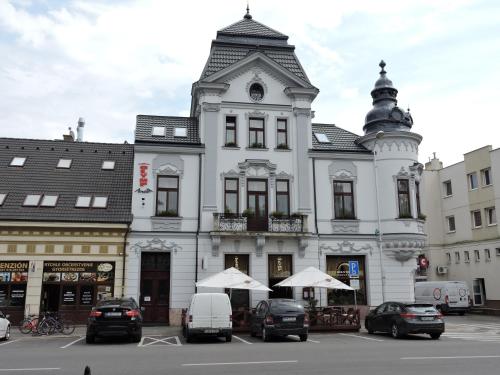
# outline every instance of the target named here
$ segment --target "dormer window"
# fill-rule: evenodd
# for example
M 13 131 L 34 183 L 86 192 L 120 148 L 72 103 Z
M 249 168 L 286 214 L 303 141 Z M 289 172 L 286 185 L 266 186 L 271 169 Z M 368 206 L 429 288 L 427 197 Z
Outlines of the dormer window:
M 250 87 L 249 92 L 250 98 L 254 101 L 261 101 L 263 98 L 264 94 L 264 90 L 262 86 L 258 83 L 253 83 Z
M 154 126 L 152 129 L 152 136 L 165 136 L 165 127 L 159 126 L 161 127 Z
M 314 134 L 316 138 L 319 143 L 331 143 L 326 134 L 324 133 L 314 132 Z
M 15 157 L 11 160 L 10 165 L 10 166 L 21 167 L 23 167 L 25 163 L 26 159 L 26 157 Z
M 65 169 L 69 169 L 70 168 L 72 163 L 72 159 L 59 159 L 57 166 L 57 168 Z
M 183 128 L 177 127 L 174 130 L 174 137 L 187 137 L 187 128 Z
M 102 165 L 102 169 L 105 170 L 114 170 L 115 168 L 115 161 L 103 161 Z

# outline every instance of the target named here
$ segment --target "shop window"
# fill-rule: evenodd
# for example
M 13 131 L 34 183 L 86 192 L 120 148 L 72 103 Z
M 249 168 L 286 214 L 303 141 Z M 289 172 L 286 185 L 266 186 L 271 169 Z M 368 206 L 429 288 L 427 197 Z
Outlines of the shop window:
M 238 190 L 239 183 L 239 179 L 235 178 L 225 178 L 224 205 L 224 212 L 227 214 L 239 214 L 239 188 Z
M 405 179 L 398 179 L 397 182 L 398 195 L 399 213 L 399 218 L 412 218 L 411 213 L 410 207 L 409 188 L 409 181 Z
M 232 267 L 236 268 L 243 273 L 249 275 L 249 254 L 225 254 L 225 269 Z M 231 304 L 233 309 L 233 313 L 235 315 L 234 311 L 237 311 L 239 309 L 248 309 L 250 306 L 249 290 L 238 290 L 234 289 L 230 292 L 228 288 L 225 292 L 231 295 Z M 238 322 L 237 316 L 236 319 L 233 319 L 233 324 Z
M 276 180 L 276 211 L 281 214 L 288 216 L 290 213 L 290 205 L 289 184 L 289 180 Z
M 365 256 L 338 256 L 328 255 L 326 258 L 326 270 L 329 275 L 339 280 L 348 285 L 350 285 L 349 269 L 349 261 L 358 261 L 359 269 L 359 290 L 356 291 L 356 295 L 357 303 L 364 306 L 367 302 L 365 260 Z M 354 295 L 352 291 L 340 290 L 328 290 L 328 305 L 354 305 Z
M 268 282 L 269 287 L 273 289 L 272 292 L 269 292 L 269 298 L 293 298 L 293 293 L 292 288 L 286 287 L 274 287 L 272 286 L 292 275 L 292 255 L 268 255 L 268 272 L 269 278 Z
M 179 183 L 179 178 L 176 176 L 158 176 L 157 197 L 156 216 L 178 216 L 178 205 Z
M 277 138 L 276 147 L 279 149 L 287 149 L 289 148 L 288 143 L 288 133 L 287 120 L 285 119 L 278 119 L 277 122 Z
M 93 285 L 81 285 L 80 290 L 80 305 L 85 306 L 94 306 L 95 286 Z
M 249 148 L 265 148 L 265 127 L 263 118 L 249 118 Z
M 25 261 L 4 261 L 0 263 L 0 308 L 5 313 L 12 313 L 19 312 L 15 315 L 15 319 L 22 317 L 22 312 L 24 309 L 26 294 L 26 287 L 28 279 L 28 272 L 29 262 Z
M 75 305 L 77 302 L 77 289 L 76 285 L 63 285 L 62 290 L 62 299 L 61 304 L 64 305 Z
M 334 203 L 335 219 L 355 219 L 354 210 L 353 183 L 344 181 L 333 181 L 334 195 Z
M 443 182 L 444 192 L 445 197 L 451 196 L 452 194 L 452 185 L 451 181 L 452 180 Z
M 226 119 L 225 140 L 225 146 L 228 147 L 237 147 L 237 134 L 236 121 L 236 117 L 234 116 L 227 116 Z

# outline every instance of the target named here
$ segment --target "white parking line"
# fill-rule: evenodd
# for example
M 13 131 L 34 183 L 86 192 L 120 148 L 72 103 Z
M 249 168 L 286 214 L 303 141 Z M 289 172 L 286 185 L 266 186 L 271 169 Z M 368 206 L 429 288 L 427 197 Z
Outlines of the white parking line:
M 306 340 L 309 342 L 316 343 L 320 343 L 320 341 L 313 340 L 311 339 Z
M 299 361 L 295 360 L 292 360 L 288 361 L 271 361 L 249 362 L 231 362 L 209 363 L 202 363 L 186 364 L 182 364 L 182 366 L 212 366 L 233 365 L 240 365 L 261 364 L 275 364 L 292 363 L 296 363 Z
M 246 344 L 250 344 L 251 345 L 252 343 L 239 337 L 240 336 L 233 335 L 231 336 L 242 342 Z
M 0 344 L 0 346 L 9 344 L 15 342 L 19 341 L 21 339 L 17 339 L 15 340 L 10 340 L 6 342 Z
M 143 347 L 150 346 L 156 344 L 172 346 L 182 346 L 182 344 L 177 336 L 161 338 L 157 339 L 152 337 L 147 336 L 142 338 L 138 345 L 138 347 Z M 176 342 L 175 344 L 171 342 L 165 341 L 173 338 Z M 152 341 L 145 344 L 144 343 L 144 339 L 148 339 Z
M 78 338 L 78 339 L 71 342 L 64 346 L 63 346 L 59 348 L 64 349 L 84 339 L 84 337 L 82 337 Z
M 416 360 L 435 359 L 473 359 L 494 358 L 500 358 L 500 355 L 486 355 L 484 356 L 446 356 L 426 357 L 401 357 L 400 360 Z
M 21 368 L 17 369 L 0 369 L 0 372 L 4 372 L 21 371 L 48 371 L 61 370 L 61 368 Z
M 383 342 L 384 340 L 372 338 L 362 336 L 358 335 L 352 334 L 339 333 L 339 335 L 347 336 L 352 337 L 363 339 L 371 341 Z

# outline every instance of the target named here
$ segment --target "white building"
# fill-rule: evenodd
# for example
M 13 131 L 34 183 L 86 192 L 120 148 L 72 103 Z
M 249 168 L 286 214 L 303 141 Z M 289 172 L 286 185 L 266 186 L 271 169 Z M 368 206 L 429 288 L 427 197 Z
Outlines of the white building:
M 416 257 L 424 245 L 423 221 L 418 220 L 418 184 L 422 168 L 417 156 L 421 135 L 410 132 L 413 122 L 410 115 L 396 106 L 397 91 L 386 76 L 384 63 L 372 94 L 374 106 L 367 116 L 362 138 L 331 124 L 313 124 L 312 104 L 319 91 L 309 80 L 286 36 L 254 20 L 248 12 L 243 19 L 217 32 L 207 62 L 199 80 L 192 85 L 191 117 L 138 116 L 136 131 L 133 210 L 134 217 L 127 255 L 127 294 L 136 297 L 146 308 L 146 320 L 179 324 L 181 309 L 186 307 L 195 289 L 195 282 L 233 265 L 269 286 L 308 266 L 315 266 L 348 283 L 347 261 L 358 260 L 360 268 L 360 290 L 357 295 L 360 305 L 376 305 L 385 300 L 412 300 Z M 353 293 L 315 291 L 320 304 L 353 304 Z M 256 305 L 260 299 L 268 298 L 268 292 L 233 292 L 234 308 Z M 303 291 L 283 288 L 270 293 L 270 297 L 285 296 L 303 299 Z M 373 149 L 377 150 L 377 176 Z
M 500 308 L 500 230 L 497 224 L 496 209 L 500 202 L 500 149 L 492 150 L 492 146 L 486 146 L 464 154 L 464 161 L 443 168 L 442 162 L 435 158 L 426 164 L 424 174 L 425 211 L 428 215 L 427 220 L 428 246 L 424 249 L 431 265 L 426 275 L 429 280 L 466 280 L 473 293 L 473 305 Z

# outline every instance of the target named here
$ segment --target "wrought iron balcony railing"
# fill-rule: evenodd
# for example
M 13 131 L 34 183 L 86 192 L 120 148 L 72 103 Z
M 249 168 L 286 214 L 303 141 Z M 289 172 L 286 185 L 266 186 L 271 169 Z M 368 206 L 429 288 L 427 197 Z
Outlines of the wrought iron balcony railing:
M 307 232 L 307 215 L 282 216 L 278 217 L 271 216 L 267 217 L 263 217 L 252 215 L 214 213 L 214 231 L 223 232 L 244 232 L 251 231 L 282 233 L 300 233 Z

